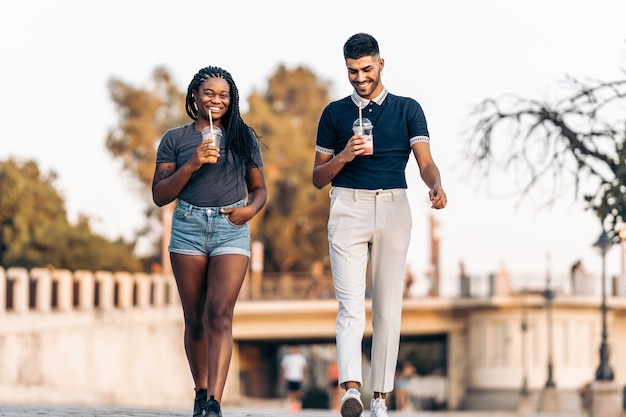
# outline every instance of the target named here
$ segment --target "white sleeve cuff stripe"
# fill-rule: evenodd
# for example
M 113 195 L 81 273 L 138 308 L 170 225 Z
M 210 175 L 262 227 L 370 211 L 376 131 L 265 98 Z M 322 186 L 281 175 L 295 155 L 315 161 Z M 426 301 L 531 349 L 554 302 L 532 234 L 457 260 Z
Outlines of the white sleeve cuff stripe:
M 416 143 L 420 142 L 424 142 L 429 143 L 430 141 L 429 137 L 425 136 L 416 136 L 410 139 L 410 146 L 414 145 Z
M 315 149 L 316 151 L 321 153 L 330 155 L 334 155 L 335 153 L 334 149 L 330 149 L 322 147 L 318 145 L 316 145 Z

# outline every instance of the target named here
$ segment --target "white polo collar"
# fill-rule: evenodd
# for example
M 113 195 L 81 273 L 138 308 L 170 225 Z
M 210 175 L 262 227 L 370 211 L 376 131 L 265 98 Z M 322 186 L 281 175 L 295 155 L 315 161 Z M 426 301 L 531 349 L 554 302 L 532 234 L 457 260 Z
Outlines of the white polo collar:
M 387 88 L 383 88 L 383 91 L 376 97 L 372 100 L 366 99 L 362 97 L 354 90 L 351 95 L 351 99 L 358 108 L 360 102 L 362 108 L 366 107 L 372 101 L 378 105 L 382 105 L 384 101 L 388 94 Z

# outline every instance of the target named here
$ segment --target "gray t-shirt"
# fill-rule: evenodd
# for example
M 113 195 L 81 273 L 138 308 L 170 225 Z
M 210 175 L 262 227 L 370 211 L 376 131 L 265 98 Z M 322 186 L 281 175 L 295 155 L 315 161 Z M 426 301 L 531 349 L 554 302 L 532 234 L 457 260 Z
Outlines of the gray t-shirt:
M 193 173 L 189 181 L 177 198 L 198 207 L 222 207 L 244 199 L 247 195 L 245 176 L 247 170 L 254 167 L 249 166 L 238 169 L 234 162 L 235 154 L 225 151 L 229 139 L 226 131 L 224 135 L 220 145 L 220 156 L 215 164 L 205 164 L 197 171 Z M 168 130 L 163 137 L 158 147 L 156 163 L 175 162 L 178 168 L 184 165 L 194 153 L 196 148 L 202 142 L 201 133 L 195 129 L 194 123 L 185 125 Z M 264 165 L 258 141 L 255 140 L 254 152 L 251 156 L 257 167 Z

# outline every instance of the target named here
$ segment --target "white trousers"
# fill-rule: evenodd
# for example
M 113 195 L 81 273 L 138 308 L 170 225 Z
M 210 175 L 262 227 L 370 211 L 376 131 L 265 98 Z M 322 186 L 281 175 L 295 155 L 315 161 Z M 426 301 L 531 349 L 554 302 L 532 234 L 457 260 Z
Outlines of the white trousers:
M 338 307 L 336 330 L 337 358 L 340 384 L 350 381 L 362 382 L 362 342 L 366 321 L 365 304 L 368 257 L 372 306 L 372 318 L 373 334 L 371 360 L 371 381 L 374 392 L 392 392 L 399 348 L 402 301 L 406 270 L 406 259 L 411 232 L 412 222 L 410 206 L 404 189 L 380 190 L 361 190 L 336 187 L 332 189 L 328 227 L 330 260 Z

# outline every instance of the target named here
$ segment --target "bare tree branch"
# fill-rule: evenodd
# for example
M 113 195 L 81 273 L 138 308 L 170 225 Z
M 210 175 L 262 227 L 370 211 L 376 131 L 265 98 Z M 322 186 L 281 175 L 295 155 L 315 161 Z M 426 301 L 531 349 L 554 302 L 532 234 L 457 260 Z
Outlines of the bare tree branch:
M 519 187 L 511 192 L 518 195 L 520 201 L 533 193 L 539 193 L 543 204 L 552 204 L 565 189 L 573 188 L 575 197 L 581 193 L 589 208 L 597 213 L 600 219 L 612 225 L 613 230 L 623 222 L 626 204 L 624 200 L 626 177 L 625 159 L 626 137 L 626 79 L 611 81 L 592 80 L 584 81 L 568 77 L 567 83 L 571 93 L 554 103 L 518 97 L 488 98 L 477 105 L 471 114 L 474 124 L 466 144 L 465 157 L 471 173 L 478 173 L 479 182 L 503 178 L 495 175 L 502 172 L 512 177 Z

